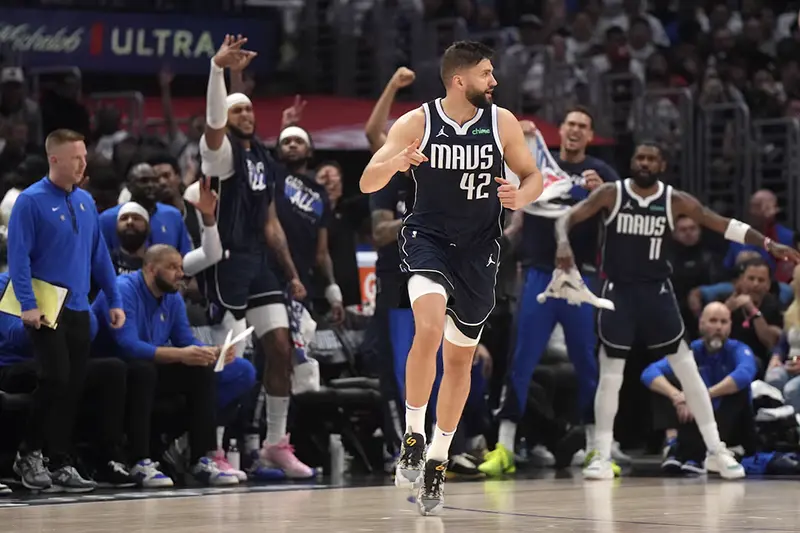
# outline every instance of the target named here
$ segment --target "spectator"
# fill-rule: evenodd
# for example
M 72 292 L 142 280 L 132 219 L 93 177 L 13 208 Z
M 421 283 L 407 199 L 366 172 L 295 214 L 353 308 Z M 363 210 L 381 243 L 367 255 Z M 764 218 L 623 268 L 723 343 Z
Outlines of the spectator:
M 793 406 L 796 412 L 800 414 L 800 267 L 796 267 L 792 285 L 794 292 L 794 300 L 784 314 L 784 328 L 778 343 L 773 350 L 768 369 L 764 378 L 767 383 L 782 391 L 786 404 Z
M 671 278 L 688 336 L 694 339 L 697 335 L 697 315 L 692 312 L 689 303 L 689 293 L 693 288 L 712 283 L 720 277 L 719 258 L 702 244 L 701 239 L 702 231 L 699 225 L 689 217 L 681 216 L 675 222 L 673 233 L 674 244 L 672 248 L 674 256 L 672 263 L 674 271 Z
M 361 222 L 364 218 L 360 203 L 361 198 L 342 199 L 342 170 L 340 165 L 334 161 L 329 161 L 321 164 L 316 170 L 316 181 L 325 187 L 332 209 L 332 218 L 328 229 L 330 248 L 330 253 L 334 267 L 334 275 L 341 288 L 344 306 L 358 305 L 362 302 L 356 254 L 356 244 L 354 234 L 361 228 Z
M 133 166 L 128 173 L 128 188 L 131 194 L 131 200 L 137 203 L 146 209 L 150 217 L 150 233 L 146 242 L 147 246 L 155 244 L 167 244 L 179 250 L 184 256 L 192 250 L 191 242 L 181 212 L 171 206 L 160 203 L 158 199 L 161 195 L 159 180 L 152 166 L 146 163 L 140 163 Z M 121 206 L 117 206 L 101 213 L 100 218 L 102 234 L 110 251 L 119 247 L 119 242 L 117 236 L 117 224 L 118 214 Z
M 33 146 L 41 146 L 41 140 L 44 134 L 42 130 L 42 119 L 41 112 L 37 103 L 25 94 L 25 77 L 21 67 L 6 67 L 0 70 L 0 118 L 23 123 L 27 126 L 28 138 Z
M 181 394 L 187 397 L 191 473 L 198 480 L 209 485 L 238 485 L 237 473 L 222 471 L 214 459 L 216 418 L 215 379 L 214 366 L 220 356 L 221 348 L 206 346 L 193 337 L 188 321 L 184 302 L 178 291 L 183 274 L 182 258 L 175 249 L 167 245 L 154 245 L 145 253 L 143 270 L 119 277 L 117 284 L 129 322 L 120 329 L 110 328 L 106 316 L 107 300 L 104 294 L 99 295 L 92 308 L 99 322 L 98 345 L 102 352 L 124 358 L 136 365 L 153 365 L 157 374 L 156 385 L 151 396 L 155 398 Z M 131 472 L 142 483 L 163 477 L 145 451 L 138 451 L 134 457 L 136 463 Z M 246 360 L 237 358 L 232 347 L 225 355 L 226 365 L 250 365 Z M 150 427 L 140 427 L 135 431 L 149 436 Z
M 57 129 L 66 128 L 76 131 L 88 138 L 91 132 L 90 123 L 90 115 L 85 105 L 81 104 L 81 80 L 73 74 L 68 74 L 62 80 L 42 82 L 40 98 L 43 132 L 51 132 Z
M 82 478 L 70 463 L 67 454 L 71 445 L 77 404 L 82 394 L 90 342 L 89 294 L 91 277 L 96 280 L 107 296 L 108 307 L 103 319 L 112 328 L 121 328 L 125 321 L 108 252 L 100 232 L 98 216 L 91 196 L 75 186 L 82 180 L 86 164 L 86 149 L 82 135 L 68 130 L 56 130 L 47 137 L 45 145 L 51 167 L 47 176 L 21 193 L 12 212 L 8 230 L 8 254 L 10 278 L 22 311 L 21 317 L 29 333 L 39 371 L 27 428 L 13 468 L 27 488 L 46 489 L 52 486 L 67 490 L 81 490 L 95 487 L 94 482 Z M 33 279 L 64 286 L 70 291 L 56 329 L 42 316 L 32 284 Z M 45 466 L 41 450 L 46 442 L 50 453 L 50 472 Z
M 700 330 L 702 337 L 691 344 L 694 358 L 712 401 L 715 417 L 721 439 L 729 445 L 743 447 L 747 456 L 756 450 L 755 423 L 749 397 L 750 385 L 756 374 L 756 363 L 752 352 L 746 344 L 729 338 L 731 330 L 731 316 L 727 308 L 720 303 L 711 303 L 703 311 L 700 321 Z M 653 400 L 653 416 L 656 429 L 665 430 L 677 428 L 677 439 L 672 441 L 662 468 L 667 473 L 702 474 L 706 472 L 704 462 L 706 451 L 701 435 L 691 413 L 688 409 L 684 395 L 667 359 L 663 358 L 647 367 L 641 376 L 642 383 L 658 395 Z
M 187 131 L 183 132 L 178 125 L 173 110 L 171 92 L 171 85 L 174 77 L 171 71 L 165 67 L 159 74 L 159 85 L 161 90 L 162 108 L 167 130 L 167 135 L 170 145 L 170 152 L 178 159 L 181 170 L 180 174 L 187 181 L 183 182 L 187 186 L 194 182 L 200 166 L 200 159 L 199 142 L 205 128 L 205 117 L 198 115 L 190 117 Z
M 771 351 L 778 342 L 783 323 L 781 315 L 781 309 L 777 298 L 768 292 L 771 284 L 769 266 L 763 259 L 759 258 L 742 263 L 739 268 L 739 273 L 734 285 L 734 293 L 724 301 L 731 313 L 732 323 L 730 337 L 743 343 L 751 348 L 756 357 L 758 365 L 758 376 L 763 376 L 771 355 Z
M 637 60 L 631 59 L 628 53 L 627 42 L 626 36 L 622 28 L 618 26 L 613 26 L 605 32 L 605 41 L 603 54 L 594 56 L 591 61 L 592 68 L 596 74 L 631 74 L 643 82 L 644 80 L 644 72 L 643 65 Z
M 793 246 L 796 232 L 777 222 L 777 215 L 779 211 L 777 198 L 773 192 L 765 188 L 754 193 L 750 200 L 748 222 L 756 229 L 775 242 L 789 246 Z M 778 281 L 788 282 L 791 278 L 792 272 L 792 265 L 781 265 L 779 269 L 774 258 L 764 251 L 762 247 L 731 242 L 723 263 L 728 270 L 733 268 L 735 259 L 742 250 L 751 250 L 758 251 L 767 263 Z
M 95 113 L 96 128 L 94 133 L 97 140 L 94 147 L 94 151 L 109 161 L 113 158 L 115 146 L 131 136 L 121 125 L 121 115 L 118 109 L 111 107 L 103 107 Z
M 670 45 L 669 39 L 660 20 L 644 10 L 643 2 L 640 0 L 623 0 L 623 6 L 624 12 L 617 16 L 606 20 L 600 25 L 599 30 L 601 35 L 609 29 L 613 27 L 619 27 L 623 32 L 631 30 L 634 20 L 638 18 L 642 18 L 648 22 L 653 41 L 656 45 L 666 47 Z
M 592 33 L 593 27 L 591 18 L 586 12 L 582 11 L 575 14 L 571 27 L 571 31 L 567 41 L 567 56 L 576 60 L 582 59 L 588 55 L 593 43 L 593 38 Z
M 24 122 L 20 120 L 14 120 L 0 124 L 0 175 L 14 170 L 25 160 L 29 134 L 28 125 Z
M 94 471 L 94 481 L 119 488 L 135 486 L 133 480 L 125 467 L 122 454 L 123 436 L 123 423 L 125 416 L 126 366 L 119 360 L 94 358 L 87 361 L 85 389 L 81 397 L 78 418 L 86 421 L 85 427 L 91 428 L 89 437 L 92 447 L 89 463 Z M 0 312 L 0 389 L 11 394 L 32 394 L 37 386 L 37 366 L 31 341 L 20 318 Z M 94 489 L 93 484 L 72 487 L 72 492 L 88 492 Z M 8 274 L 0 274 L 0 291 L 4 290 L 9 280 Z M 97 322 L 91 314 L 91 338 L 97 334 Z M 69 446 L 74 450 L 73 442 Z
M 648 20 L 642 16 L 638 16 L 631 20 L 628 32 L 628 53 L 632 59 L 645 63 L 650 56 L 657 50 L 653 43 L 651 26 Z

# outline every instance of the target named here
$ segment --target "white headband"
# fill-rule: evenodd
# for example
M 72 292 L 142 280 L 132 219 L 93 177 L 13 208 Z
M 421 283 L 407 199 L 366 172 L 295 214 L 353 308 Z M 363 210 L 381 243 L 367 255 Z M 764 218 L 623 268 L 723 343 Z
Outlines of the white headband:
M 233 107 L 237 105 L 246 104 L 252 105 L 251 100 L 245 94 L 241 93 L 234 93 L 226 96 L 226 107 L 229 111 Z
M 138 203 L 134 202 L 128 202 L 122 205 L 118 213 L 117 220 L 118 221 L 125 215 L 130 214 L 134 214 L 139 216 L 149 223 L 150 218 L 149 214 L 145 208 Z
M 289 126 L 282 130 L 279 136 L 278 143 L 282 142 L 287 138 L 294 137 L 302 139 L 310 148 L 311 144 L 310 137 L 307 131 L 297 126 Z

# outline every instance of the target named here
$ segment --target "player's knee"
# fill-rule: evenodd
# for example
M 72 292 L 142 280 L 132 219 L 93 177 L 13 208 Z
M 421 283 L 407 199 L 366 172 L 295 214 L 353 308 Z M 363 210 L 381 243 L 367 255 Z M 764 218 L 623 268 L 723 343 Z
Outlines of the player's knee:
M 288 315 L 285 304 L 280 303 L 275 303 L 258 307 L 247 311 L 246 318 L 247 322 L 252 326 L 257 337 L 260 338 L 269 333 L 279 329 L 289 329 L 289 324 Z
M 623 358 L 609 356 L 607 348 L 605 346 L 601 346 L 599 353 L 600 365 L 600 370 L 599 385 L 617 383 L 617 382 L 621 383 L 623 379 L 625 366 L 625 359 Z
M 443 317 L 415 314 L 415 341 L 438 346 L 441 342 L 444 330 Z
M 470 331 L 471 335 L 459 329 L 452 317 L 448 315 L 446 318 L 444 328 L 444 339 L 455 346 L 462 348 L 469 348 L 473 350 L 478 345 L 482 331 L 482 327 L 477 331 Z

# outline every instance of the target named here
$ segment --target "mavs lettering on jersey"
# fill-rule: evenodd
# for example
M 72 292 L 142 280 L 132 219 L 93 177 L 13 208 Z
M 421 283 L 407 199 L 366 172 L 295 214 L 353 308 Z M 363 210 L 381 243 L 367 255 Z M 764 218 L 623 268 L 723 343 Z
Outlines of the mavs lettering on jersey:
M 428 162 L 412 169 L 416 190 L 414 203 L 404 225 L 414 230 L 443 238 L 453 245 L 492 241 L 502 234 L 502 208 L 497 197 L 498 185 L 493 178 L 503 176 L 504 168 L 502 146 L 497 125 L 497 107 L 493 105 L 485 109 L 477 109 L 475 116 L 461 126 L 446 115 L 441 107 L 441 98 L 422 105 L 425 115 L 425 131 L 419 150 L 429 158 Z
M 603 249 L 603 271 L 609 280 L 619 282 L 664 281 L 671 275 L 672 271 L 665 248 L 670 242 L 670 237 L 667 233 L 673 229 L 672 208 L 672 187 L 659 182 L 658 191 L 653 195 L 643 199 L 632 191 L 630 178 L 617 183 L 617 198 L 614 208 L 605 221 L 606 231 Z

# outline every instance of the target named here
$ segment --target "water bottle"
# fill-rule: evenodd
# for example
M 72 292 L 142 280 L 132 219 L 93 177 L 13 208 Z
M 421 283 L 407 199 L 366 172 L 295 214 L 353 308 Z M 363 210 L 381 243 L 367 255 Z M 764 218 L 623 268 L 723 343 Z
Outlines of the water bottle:
M 228 462 L 234 469 L 239 470 L 241 469 L 241 459 L 240 452 L 237 446 L 237 439 L 230 439 L 229 446 L 227 453 L 226 458 Z
M 331 467 L 330 471 L 332 483 L 337 485 L 342 483 L 345 469 L 345 452 L 341 437 L 339 434 L 331 434 L 329 440 L 329 451 L 331 463 Z

